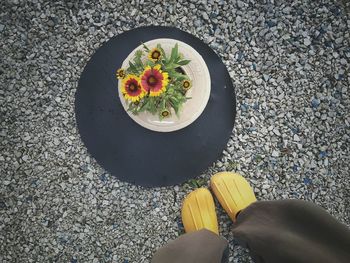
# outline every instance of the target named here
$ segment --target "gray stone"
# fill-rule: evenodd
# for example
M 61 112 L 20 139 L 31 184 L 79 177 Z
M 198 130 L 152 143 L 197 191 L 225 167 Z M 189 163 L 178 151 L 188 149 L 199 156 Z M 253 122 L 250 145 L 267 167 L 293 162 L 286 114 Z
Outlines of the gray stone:
M 259 78 L 260 79 L 256 79 L 255 82 L 255 84 L 260 85 L 262 84 L 263 80 Z
M 303 43 L 305 43 L 303 44 L 307 46 L 311 45 L 311 42 L 309 38 L 305 38 Z
M 202 16 L 205 20 L 209 20 L 209 17 L 207 13 L 206 12 L 202 12 Z
M 274 157 L 278 157 L 279 156 L 279 152 L 275 150 L 272 152 L 272 156 Z

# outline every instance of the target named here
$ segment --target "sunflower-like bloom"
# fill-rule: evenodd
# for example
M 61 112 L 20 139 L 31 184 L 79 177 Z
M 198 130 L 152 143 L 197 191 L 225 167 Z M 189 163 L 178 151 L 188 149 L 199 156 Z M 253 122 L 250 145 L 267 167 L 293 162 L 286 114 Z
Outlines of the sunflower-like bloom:
M 119 69 L 118 69 L 116 73 L 116 77 L 119 79 L 124 79 L 126 76 L 125 70 L 121 68 Z
M 121 88 L 122 92 L 123 96 L 124 94 L 125 99 L 135 102 L 139 101 L 145 94 L 144 90 L 141 87 L 140 82 L 140 78 L 135 75 L 130 74 L 125 78 L 123 79 Z
M 161 67 L 160 65 L 157 65 L 153 67 L 147 66 L 141 75 L 141 85 L 144 91 L 150 94 L 150 96 L 155 97 L 153 96 L 158 96 L 165 91 L 168 84 L 168 73 L 166 72 L 162 72 Z
M 165 109 L 163 110 L 162 110 L 160 114 L 161 114 L 161 117 L 165 118 L 170 116 L 171 114 L 169 110 Z
M 182 84 L 183 89 L 185 90 L 189 90 L 191 88 L 192 84 L 190 80 L 184 80 Z
M 151 61 L 156 62 L 160 60 L 161 56 L 161 51 L 157 48 L 152 49 L 149 53 L 148 56 L 148 57 Z

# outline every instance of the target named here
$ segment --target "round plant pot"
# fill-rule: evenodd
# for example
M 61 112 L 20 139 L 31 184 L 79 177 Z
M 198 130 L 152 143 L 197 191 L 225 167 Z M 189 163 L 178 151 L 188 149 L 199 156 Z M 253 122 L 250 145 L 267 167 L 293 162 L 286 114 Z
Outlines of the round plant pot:
M 170 132 L 182 129 L 194 122 L 203 112 L 208 102 L 210 96 L 211 84 L 210 76 L 208 68 L 202 56 L 194 49 L 189 45 L 178 40 L 165 38 L 161 38 L 146 42 L 145 45 L 151 49 L 160 44 L 166 53 L 170 55 L 172 49 L 177 42 L 179 53 L 182 53 L 185 59 L 192 60 L 189 64 L 182 66 L 181 68 L 192 81 L 192 87 L 186 94 L 186 96 L 191 98 L 183 104 L 178 117 L 172 108 L 171 116 L 160 120 L 158 115 L 153 115 L 148 112 L 143 112 L 135 115 L 127 110 L 128 106 L 121 92 L 121 81 L 118 82 L 118 89 L 119 97 L 124 109 L 131 118 L 137 123 L 145 128 L 155 131 L 162 132 Z M 126 69 L 129 65 L 129 61 L 132 60 L 137 50 L 144 48 L 142 44 L 134 49 L 123 62 L 121 67 Z

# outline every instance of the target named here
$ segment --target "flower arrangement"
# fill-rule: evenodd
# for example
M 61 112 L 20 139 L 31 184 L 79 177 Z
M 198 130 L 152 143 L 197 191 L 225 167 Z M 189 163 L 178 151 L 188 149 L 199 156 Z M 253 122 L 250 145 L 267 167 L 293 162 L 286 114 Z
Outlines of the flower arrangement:
M 192 84 L 191 80 L 183 71 L 182 66 L 189 64 L 190 60 L 184 59 L 182 54 L 178 50 L 178 43 L 172 48 L 170 54 L 166 53 L 160 44 L 157 44 L 155 48 L 150 49 L 143 43 L 143 48 L 136 51 L 132 61 L 129 61 L 129 67 L 125 69 L 121 68 L 116 71 L 116 76 L 121 82 L 121 92 L 128 106 L 128 110 L 136 115 L 141 112 L 149 112 L 154 115 L 157 114 L 161 120 L 172 115 L 172 108 L 178 117 L 182 106 L 190 98 L 186 96 L 187 91 L 191 88 Z

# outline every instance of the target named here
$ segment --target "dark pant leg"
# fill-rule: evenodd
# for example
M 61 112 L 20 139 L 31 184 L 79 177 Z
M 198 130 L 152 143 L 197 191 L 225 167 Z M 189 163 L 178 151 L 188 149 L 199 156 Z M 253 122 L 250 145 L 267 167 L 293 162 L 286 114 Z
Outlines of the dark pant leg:
M 245 209 L 238 215 L 236 225 L 234 226 L 233 233 L 235 237 L 242 245 L 247 247 L 250 251 L 254 260 L 259 263 L 329 263 L 350 263 L 350 232 L 348 228 L 339 222 L 320 207 L 312 203 L 299 200 L 282 200 L 280 201 L 266 201 L 256 202 Z
M 228 245 L 227 241 L 223 238 L 208 230 L 203 229 L 203 230 L 198 231 L 182 235 L 178 238 L 170 242 L 156 252 L 152 260 L 152 263 L 224 263 L 228 262 Z

